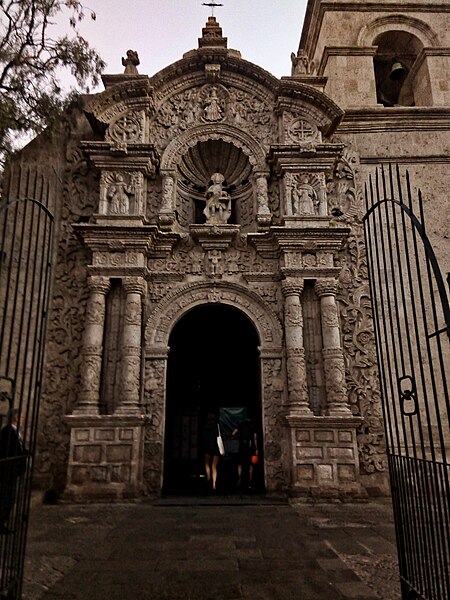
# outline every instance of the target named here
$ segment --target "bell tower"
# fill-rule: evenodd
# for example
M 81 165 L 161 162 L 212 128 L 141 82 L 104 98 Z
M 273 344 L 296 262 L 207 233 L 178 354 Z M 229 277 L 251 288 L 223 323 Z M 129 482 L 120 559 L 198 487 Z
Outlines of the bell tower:
M 328 78 L 324 91 L 340 106 L 345 109 L 382 106 L 387 108 L 401 106 L 441 107 L 450 105 L 449 67 L 450 45 L 450 30 L 444 26 L 449 21 L 443 18 L 443 13 L 450 14 L 450 5 L 442 0 L 420 0 L 413 2 L 403 0 L 393 3 L 389 0 L 368 3 L 357 0 L 309 0 L 307 7 L 300 49 L 314 65 L 316 75 Z

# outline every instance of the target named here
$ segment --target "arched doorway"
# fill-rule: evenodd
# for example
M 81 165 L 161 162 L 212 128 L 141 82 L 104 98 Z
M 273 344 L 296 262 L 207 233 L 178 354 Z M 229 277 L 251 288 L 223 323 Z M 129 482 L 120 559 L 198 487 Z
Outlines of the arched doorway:
M 221 408 L 242 408 L 255 423 L 262 451 L 262 419 L 258 347 L 259 341 L 257 332 L 250 320 L 236 308 L 221 304 L 208 304 L 193 309 L 183 316 L 174 327 L 169 338 L 169 353 L 167 375 L 167 385 L 163 491 L 167 493 L 200 493 L 205 491 L 205 484 L 203 460 L 203 425 L 208 411 L 219 413 Z M 221 464 L 222 483 L 226 481 L 228 487 L 227 491 L 232 492 L 231 459 L 222 459 Z M 264 478 L 262 472 L 263 459 L 258 466 L 257 488 L 262 490 Z

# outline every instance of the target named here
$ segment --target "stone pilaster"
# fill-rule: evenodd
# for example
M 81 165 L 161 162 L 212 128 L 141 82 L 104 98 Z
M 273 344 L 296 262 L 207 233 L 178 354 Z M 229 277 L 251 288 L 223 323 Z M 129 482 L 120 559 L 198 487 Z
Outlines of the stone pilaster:
M 327 395 L 327 414 L 331 416 L 347 416 L 351 415 L 347 391 L 345 373 L 345 366 L 342 346 L 337 303 L 336 301 L 337 281 L 333 279 L 319 279 L 315 285 L 315 290 L 320 299 L 323 346 L 323 353 L 326 389 Z
M 301 279 L 288 278 L 282 282 L 282 290 L 284 298 L 284 321 L 286 345 L 287 370 L 289 402 L 289 415 L 313 415 L 309 405 L 306 375 L 305 354 L 303 342 L 303 322 L 301 300 L 301 296 L 304 285 Z
M 270 211 L 269 204 L 268 192 L 267 175 L 262 173 L 256 173 L 256 183 L 257 205 L 257 221 L 259 226 L 264 227 L 269 226 L 272 218 L 272 215 Z
M 103 352 L 103 342 L 105 315 L 105 298 L 110 286 L 109 277 L 91 276 L 88 281 L 90 294 L 86 310 L 86 320 L 82 351 L 80 395 L 74 414 L 81 415 L 99 415 L 100 384 Z
M 161 206 L 158 217 L 158 221 L 161 228 L 170 228 L 174 222 L 175 218 L 175 204 L 176 182 L 176 176 L 174 172 L 170 171 L 167 171 L 162 174 L 162 197 Z
M 135 415 L 140 413 L 140 379 L 141 369 L 142 299 L 146 288 L 144 279 L 140 277 L 126 277 L 122 280 L 126 298 L 123 329 L 122 350 L 122 374 L 120 403 L 114 414 L 127 415 Z

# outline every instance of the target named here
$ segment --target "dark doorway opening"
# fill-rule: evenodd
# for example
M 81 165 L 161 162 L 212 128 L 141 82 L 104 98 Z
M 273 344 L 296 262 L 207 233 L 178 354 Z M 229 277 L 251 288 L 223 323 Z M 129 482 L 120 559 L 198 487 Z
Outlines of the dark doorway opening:
M 263 471 L 262 414 L 261 410 L 259 356 L 258 352 L 259 338 L 253 324 L 242 312 L 230 306 L 215 304 L 197 307 L 185 315 L 174 327 L 169 339 L 169 354 L 167 376 L 164 477 L 163 493 L 172 494 L 190 494 L 205 493 L 207 489 L 204 464 L 203 429 L 208 412 L 213 411 L 218 417 L 221 407 L 244 407 L 248 416 L 253 420 L 258 435 L 260 460 L 254 471 L 254 484 L 257 491 L 263 491 L 264 476 Z M 234 476 L 237 467 L 229 456 L 220 459 L 218 480 L 220 491 L 224 493 L 235 493 Z

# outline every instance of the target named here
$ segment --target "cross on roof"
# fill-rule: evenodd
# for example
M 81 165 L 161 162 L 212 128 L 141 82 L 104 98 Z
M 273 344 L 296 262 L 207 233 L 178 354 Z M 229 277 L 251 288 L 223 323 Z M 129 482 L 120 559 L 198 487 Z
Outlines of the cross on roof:
M 212 16 L 214 16 L 214 8 L 216 7 L 223 6 L 223 4 L 214 2 L 210 2 L 208 3 L 202 3 L 202 5 L 211 7 L 212 11 L 211 17 Z

